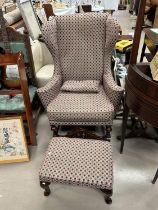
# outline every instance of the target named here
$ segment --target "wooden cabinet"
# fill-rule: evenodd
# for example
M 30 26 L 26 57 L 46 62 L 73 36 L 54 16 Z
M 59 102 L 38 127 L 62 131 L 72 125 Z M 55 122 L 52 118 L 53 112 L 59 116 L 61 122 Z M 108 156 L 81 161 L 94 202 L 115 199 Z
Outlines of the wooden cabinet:
M 14 54 L 13 53 L 9 53 L 2 55 L 0 55 L 0 67 L 3 67 L 2 72 L 6 66 L 7 65 L 15 65 L 15 63 L 18 67 L 20 84 L 21 88 L 16 90 L 17 89 L 5 90 L 0 90 L 0 95 L 4 95 L 5 94 L 11 97 L 12 97 L 12 94 L 16 95 L 17 94 L 22 94 L 24 106 L 24 110 L 23 111 L 19 111 L 17 110 L 12 112 L 11 110 L 7 111 L 4 113 L 0 112 L 0 117 L 13 116 L 22 116 L 24 122 L 26 122 L 28 126 L 29 136 L 29 143 L 33 144 L 31 145 L 36 145 L 36 141 L 35 126 L 33 119 L 33 115 L 32 110 L 29 93 L 28 82 L 26 75 L 24 62 L 23 59 L 23 54 L 20 52 Z
M 120 152 L 121 153 L 123 152 L 124 142 L 128 117 L 129 110 L 130 110 L 136 114 L 139 118 L 140 119 L 145 121 L 158 129 L 158 83 L 152 80 L 149 64 L 150 63 L 146 64 L 143 63 L 137 64 L 137 58 L 139 46 L 144 19 L 144 15 L 146 0 L 141 0 L 140 3 L 140 7 L 137 20 L 135 33 L 134 37 L 132 50 L 131 55 L 130 62 L 128 70 L 128 74 L 126 79 L 125 90 L 126 93 L 124 107 L 123 121 L 122 130 L 122 134 Z M 147 37 L 156 45 L 158 44 L 157 34 L 153 33 L 150 29 L 144 29 L 144 31 Z M 143 134 L 144 137 L 145 135 L 146 134 L 142 132 L 138 134 L 140 135 Z M 148 137 L 149 139 L 149 134 Z

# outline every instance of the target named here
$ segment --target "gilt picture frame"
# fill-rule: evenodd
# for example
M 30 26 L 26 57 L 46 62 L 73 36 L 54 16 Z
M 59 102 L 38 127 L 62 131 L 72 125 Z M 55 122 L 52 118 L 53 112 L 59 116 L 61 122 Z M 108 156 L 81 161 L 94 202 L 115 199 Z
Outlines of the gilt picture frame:
M 0 118 L 0 164 L 6 163 L 21 162 L 29 161 L 28 149 L 27 146 L 26 140 L 23 123 L 22 117 L 17 117 L 19 116 L 15 117 L 10 117 Z

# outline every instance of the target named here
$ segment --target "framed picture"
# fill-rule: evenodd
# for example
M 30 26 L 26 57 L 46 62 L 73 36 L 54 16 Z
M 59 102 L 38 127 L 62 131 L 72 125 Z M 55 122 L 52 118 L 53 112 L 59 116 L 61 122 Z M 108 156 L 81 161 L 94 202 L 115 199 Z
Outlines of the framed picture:
M 25 136 L 23 122 L 22 117 L 10 117 L 6 118 L 1 118 L 0 121 L 0 164 L 3 163 L 21 162 L 25 161 L 29 161 L 28 151 L 26 142 L 26 138 Z

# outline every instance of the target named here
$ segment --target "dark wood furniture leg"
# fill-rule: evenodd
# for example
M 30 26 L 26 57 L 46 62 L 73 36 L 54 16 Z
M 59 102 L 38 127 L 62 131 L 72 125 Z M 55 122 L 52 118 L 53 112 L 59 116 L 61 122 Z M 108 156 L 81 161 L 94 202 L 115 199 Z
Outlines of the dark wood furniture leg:
M 65 127 L 66 130 L 66 127 L 68 128 L 68 130 L 66 134 L 67 135 L 62 135 L 58 134 L 57 136 L 72 138 L 77 138 L 90 139 L 94 139 L 101 140 L 110 141 L 110 138 L 107 138 L 106 135 L 101 136 L 97 135 L 93 129 L 94 129 L 94 126 L 66 126 L 62 126 L 60 127 Z M 110 134 L 110 132 L 112 129 L 111 130 L 111 126 L 108 126 L 109 132 Z M 54 132 L 54 128 L 56 131 L 56 127 L 55 129 L 53 125 L 52 127 L 51 127 Z M 103 129 L 105 129 L 104 126 Z M 110 135 L 109 133 L 108 137 Z M 58 129 L 59 131 L 59 128 Z
M 103 189 L 100 189 L 105 195 L 104 199 L 105 197 L 105 202 L 108 204 L 112 204 L 112 199 L 111 198 L 112 194 L 112 190 Z
M 152 182 L 152 184 L 155 184 L 156 180 L 157 182 L 158 176 L 158 168 L 156 172 L 156 173 Z
M 150 140 L 155 140 L 156 143 L 158 143 L 158 135 L 154 135 L 148 134 L 146 130 L 147 130 L 147 123 L 142 123 L 144 122 L 139 119 L 136 119 L 135 116 L 132 116 L 131 118 L 132 124 L 133 125 L 129 127 L 128 125 L 128 127 L 131 131 L 129 133 L 125 134 L 125 139 L 134 138 L 138 137 L 137 138 L 141 137 L 145 138 L 149 140 L 152 139 Z M 117 139 L 120 140 L 121 140 L 121 136 L 117 136 Z M 155 130 L 157 130 L 156 127 Z
M 49 187 L 50 183 L 51 182 L 44 182 L 40 181 L 40 182 L 41 189 L 42 187 L 45 191 L 44 192 L 44 196 L 49 196 L 51 192 Z
M 126 104 L 125 102 L 124 108 L 123 117 L 122 132 L 121 139 L 120 154 L 124 153 L 123 152 L 124 143 L 126 131 L 127 122 L 129 111 L 129 109 L 127 105 Z
M 106 139 L 111 139 L 111 133 L 110 132 L 112 131 L 112 127 L 110 126 L 106 126 Z
M 59 126 L 53 126 L 52 124 L 51 129 L 53 132 L 53 136 L 56 137 L 58 136 L 58 132 Z
M 142 49 L 140 60 L 140 62 L 143 62 L 143 59 L 145 55 L 146 45 L 144 42 Z

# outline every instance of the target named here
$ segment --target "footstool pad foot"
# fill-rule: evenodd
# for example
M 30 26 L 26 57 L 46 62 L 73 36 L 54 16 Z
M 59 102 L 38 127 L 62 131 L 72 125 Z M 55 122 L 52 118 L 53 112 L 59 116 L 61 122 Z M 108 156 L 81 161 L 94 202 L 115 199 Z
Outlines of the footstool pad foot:
M 44 196 L 49 196 L 51 192 L 45 191 L 44 192 Z
M 112 199 L 109 197 L 105 196 L 105 202 L 108 204 L 112 204 Z

